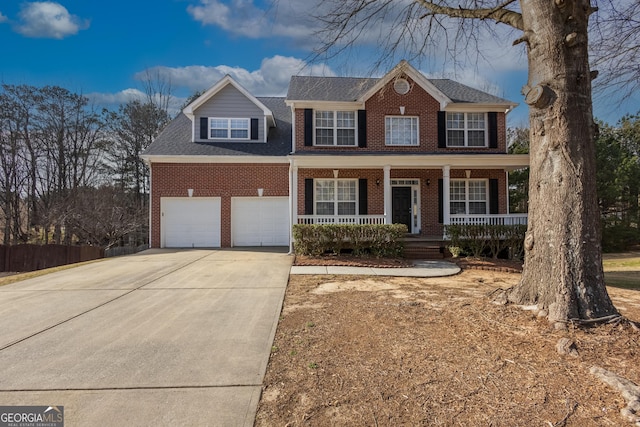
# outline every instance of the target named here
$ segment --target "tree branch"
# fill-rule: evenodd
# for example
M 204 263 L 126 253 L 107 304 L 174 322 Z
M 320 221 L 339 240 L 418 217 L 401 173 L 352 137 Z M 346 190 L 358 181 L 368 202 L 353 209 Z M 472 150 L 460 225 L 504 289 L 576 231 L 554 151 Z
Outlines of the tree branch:
M 421 0 L 416 0 L 417 3 L 429 10 L 434 14 L 439 14 L 446 15 L 453 18 L 474 19 L 482 19 L 480 20 L 490 19 L 500 23 L 506 24 L 520 30 L 524 29 L 522 17 L 521 13 L 506 9 L 507 6 L 515 2 L 517 0 L 507 0 L 504 3 L 493 8 L 471 9 L 447 7 L 435 4 L 429 1 Z

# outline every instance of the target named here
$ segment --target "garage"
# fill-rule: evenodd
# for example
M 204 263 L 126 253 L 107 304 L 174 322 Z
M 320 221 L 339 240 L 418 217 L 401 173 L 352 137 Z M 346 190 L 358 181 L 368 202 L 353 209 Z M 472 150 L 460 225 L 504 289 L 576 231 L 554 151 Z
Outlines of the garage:
M 289 246 L 289 224 L 288 197 L 237 197 L 231 199 L 232 215 L 232 246 Z
M 221 243 L 221 203 L 220 198 L 175 198 L 163 197 L 161 201 L 161 222 L 162 240 L 161 247 L 172 248 L 220 247 Z

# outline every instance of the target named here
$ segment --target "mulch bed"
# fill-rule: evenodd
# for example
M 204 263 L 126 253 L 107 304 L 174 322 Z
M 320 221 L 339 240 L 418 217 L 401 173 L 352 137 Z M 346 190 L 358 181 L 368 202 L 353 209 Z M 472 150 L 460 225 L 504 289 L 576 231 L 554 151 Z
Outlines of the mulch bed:
M 412 260 L 401 258 L 388 258 L 360 257 L 348 255 L 326 255 L 314 257 L 315 256 L 295 255 L 294 265 L 299 266 L 341 266 L 360 267 L 389 268 L 412 267 L 413 263 Z M 445 260 L 455 263 L 463 270 L 473 269 L 478 270 L 493 271 L 509 273 L 518 273 L 522 272 L 522 262 L 511 260 L 484 258 L 469 258 L 449 258 Z

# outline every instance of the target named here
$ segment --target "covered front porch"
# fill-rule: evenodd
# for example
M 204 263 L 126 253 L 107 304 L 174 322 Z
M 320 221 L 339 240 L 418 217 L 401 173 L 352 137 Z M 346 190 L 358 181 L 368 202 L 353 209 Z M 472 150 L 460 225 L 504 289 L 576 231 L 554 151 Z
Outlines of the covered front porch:
M 527 214 L 510 214 L 508 206 L 508 171 L 528 166 L 528 155 L 489 154 L 457 155 L 393 155 L 365 156 L 303 155 L 290 157 L 291 206 L 292 224 L 382 224 L 405 223 L 411 235 L 421 236 L 444 237 L 444 226 L 454 224 L 487 224 L 500 225 L 527 224 Z M 326 207 L 322 185 L 336 181 L 335 197 L 335 212 L 318 212 Z M 338 194 L 346 181 L 352 181 L 351 193 Z M 339 211 L 350 197 L 354 202 L 349 212 Z M 449 164 L 437 164 L 446 160 Z

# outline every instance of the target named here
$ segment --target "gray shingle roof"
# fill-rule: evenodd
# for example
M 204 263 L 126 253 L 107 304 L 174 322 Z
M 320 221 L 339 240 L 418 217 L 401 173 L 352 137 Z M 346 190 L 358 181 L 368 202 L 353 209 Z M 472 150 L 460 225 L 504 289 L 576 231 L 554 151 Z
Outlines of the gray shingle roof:
M 286 106 L 283 97 L 258 97 L 256 98 L 272 111 L 276 124 L 276 128 L 270 128 L 267 143 L 211 142 L 192 142 L 192 122 L 187 116 L 181 113 L 167 125 L 162 132 L 144 152 L 145 156 L 161 155 L 166 156 L 176 155 L 231 156 L 247 156 L 252 155 L 275 156 L 287 156 L 291 150 L 291 110 Z
M 379 79 L 370 78 L 330 77 L 294 76 L 291 79 L 287 96 L 287 100 L 301 101 L 305 100 L 324 101 L 354 101 L 377 83 Z
M 292 76 L 287 96 L 287 100 L 302 101 L 355 101 L 375 85 L 380 80 L 376 78 L 325 77 L 301 76 Z M 509 104 L 513 104 L 512 102 L 473 88 L 449 79 L 428 79 L 434 86 L 454 102 L 459 103 Z

